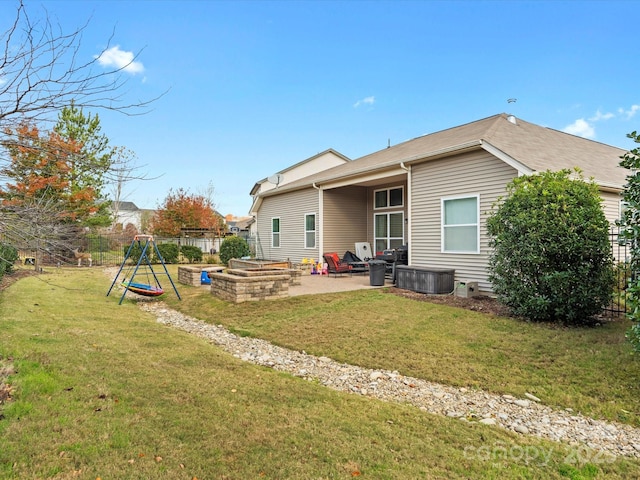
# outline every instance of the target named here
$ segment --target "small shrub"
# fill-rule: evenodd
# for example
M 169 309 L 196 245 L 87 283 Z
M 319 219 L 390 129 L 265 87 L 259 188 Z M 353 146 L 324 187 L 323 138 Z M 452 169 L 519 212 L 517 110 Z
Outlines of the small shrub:
M 196 246 L 185 245 L 180 248 L 180 253 L 191 263 L 197 262 L 201 262 L 203 258 L 203 253 L 200 248 Z
M 248 243 L 243 237 L 231 236 L 225 239 L 220 248 L 220 254 L 219 252 L 220 261 L 226 266 L 231 258 L 242 258 L 250 255 L 250 249 Z
M 215 265 L 220 263 L 220 259 L 218 255 L 216 254 L 209 254 L 203 257 L 203 263 Z

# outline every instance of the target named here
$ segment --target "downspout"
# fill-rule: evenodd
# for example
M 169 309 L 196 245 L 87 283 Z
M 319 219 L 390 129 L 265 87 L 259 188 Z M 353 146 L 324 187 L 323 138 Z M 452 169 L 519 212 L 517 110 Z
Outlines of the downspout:
M 322 188 L 317 186 L 315 182 L 313 182 L 312 187 L 318 190 L 319 197 L 318 198 L 318 261 L 324 262 L 324 259 L 322 258 L 323 246 L 324 231 L 323 210 L 323 192 Z
M 260 258 L 259 255 L 259 251 L 263 254 L 260 256 L 264 256 L 259 234 L 259 223 L 258 214 L 257 212 L 253 212 L 254 222 L 255 228 L 254 226 L 255 236 L 255 252 L 256 258 Z
M 411 206 L 412 202 L 411 187 L 412 180 L 411 175 L 411 167 L 407 167 L 402 161 L 399 166 L 404 170 L 407 171 L 407 211 L 406 226 L 407 234 L 406 232 L 407 243 L 409 247 L 407 254 L 407 262 L 410 266 L 412 264 L 411 259 L 411 255 L 412 250 L 411 246 L 413 245 L 412 238 L 412 221 Z

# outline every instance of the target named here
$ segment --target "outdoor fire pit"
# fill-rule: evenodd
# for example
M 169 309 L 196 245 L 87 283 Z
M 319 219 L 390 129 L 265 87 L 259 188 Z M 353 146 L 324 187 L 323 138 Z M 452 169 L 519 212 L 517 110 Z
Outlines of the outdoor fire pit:
M 211 294 L 223 300 L 235 303 L 241 303 L 247 301 L 256 301 L 283 298 L 288 298 L 289 286 L 293 284 L 299 284 L 301 272 L 292 269 L 272 268 L 231 268 L 223 272 L 208 273 L 211 281 Z

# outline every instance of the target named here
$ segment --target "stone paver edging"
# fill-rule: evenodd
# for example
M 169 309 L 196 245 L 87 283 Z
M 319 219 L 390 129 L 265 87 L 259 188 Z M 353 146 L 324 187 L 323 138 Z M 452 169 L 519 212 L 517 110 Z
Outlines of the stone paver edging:
M 409 403 L 427 412 L 501 427 L 522 434 L 532 435 L 577 446 L 585 445 L 609 456 L 627 456 L 640 458 L 640 430 L 627 425 L 592 419 L 568 410 L 556 410 L 541 404 L 535 396 L 528 394 L 526 399 L 519 399 L 509 395 L 497 395 L 473 389 L 456 388 L 402 375 L 396 371 L 374 370 L 336 362 L 326 357 L 318 357 L 276 346 L 264 340 L 237 336 L 221 326 L 211 325 L 168 308 L 162 302 L 139 302 L 140 308 L 155 315 L 158 322 L 193 334 L 212 342 L 241 360 L 283 371 L 298 377 L 316 380 L 326 386 L 337 390 L 370 396 L 387 401 Z

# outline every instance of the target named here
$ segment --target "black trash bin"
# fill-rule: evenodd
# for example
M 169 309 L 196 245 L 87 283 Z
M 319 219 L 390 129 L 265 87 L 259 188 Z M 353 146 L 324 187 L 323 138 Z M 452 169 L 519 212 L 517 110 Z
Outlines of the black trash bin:
M 370 286 L 384 286 L 385 282 L 385 274 L 387 262 L 382 260 L 371 260 L 367 263 L 369 264 L 370 282 Z

